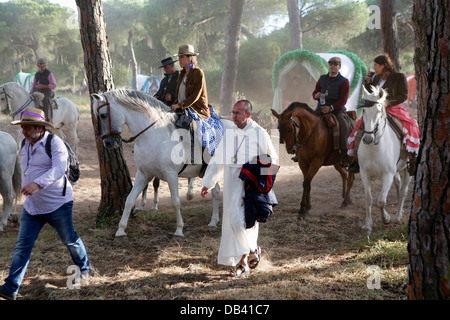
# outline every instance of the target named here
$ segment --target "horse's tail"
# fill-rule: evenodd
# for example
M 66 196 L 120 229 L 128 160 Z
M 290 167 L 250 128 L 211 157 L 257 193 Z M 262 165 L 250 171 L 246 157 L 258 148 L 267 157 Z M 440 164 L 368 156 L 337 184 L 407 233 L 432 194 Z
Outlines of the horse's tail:
M 16 196 L 15 197 L 15 202 L 17 205 L 17 201 L 21 198 L 21 167 L 20 163 L 19 154 L 20 151 L 18 151 L 16 158 L 16 160 L 13 174 L 12 178 L 13 188 Z

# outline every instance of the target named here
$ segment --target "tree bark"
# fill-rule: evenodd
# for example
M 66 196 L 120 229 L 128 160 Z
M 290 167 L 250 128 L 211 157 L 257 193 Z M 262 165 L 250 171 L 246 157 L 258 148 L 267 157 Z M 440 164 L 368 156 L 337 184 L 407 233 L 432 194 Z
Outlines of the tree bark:
M 113 77 L 111 71 L 111 60 L 109 52 L 102 6 L 101 0 L 75 0 L 80 12 L 80 30 L 81 38 L 84 54 L 84 62 L 90 93 L 106 92 L 114 89 Z M 98 130 L 98 123 L 96 118 L 92 109 L 92 97 L 91 99 L 91 110 L 92 120 L 99 161 L 101 184 L 101 201 L 97 215 L 97 223 L 108 219 L 108 218 L 120 215 L 125 205 L 126 198 L 132 187 L 132 183 L 126 162 L 121 148 L 111 149 L 104 148 Z
M 383 39 L 383 49 L 385 53 L 387 53 L 393 62 L 399 72 L 401 70 L 401 66 L 399 60 L 398 36 L 396 18 L 395 0 L 380 0 L 380 8 L 381 16 L 380 18 L 382 35 Z
M 413 19 L 415 34 L 415 63 L 421 136 L 421 146 L 418 159 L 419 161 L 415 180 L 413 201 L 409 223 L 408 251 L 409 255 L 408 276 L 408 299 L 450 299 L 450 194 L 449 181 L 450 143 L 449 139 L 450 133 L 450 93 L 450 61 L 449 57 L 450 47 L 450 2 L 446 0 L 414 0 Z
M 225 42 L 225 52 L 223 72 L 222 76 L 220 94 L 220 115 L 224 116 L 228 116 L 232 109 L 236 79 L 237 77 L 237 71 L 239 59 L 241 26 L 242 16 L 245 0 L 230 0 L 230 6 L 229 17 Z
M 302 33 L 300 17 L 299 4 L 299 0 L 287 0 L 287 5 L 289 17 L 289 29 L 290 33 L 291 45 L 292 50 L 303 49 L 302 40 Z

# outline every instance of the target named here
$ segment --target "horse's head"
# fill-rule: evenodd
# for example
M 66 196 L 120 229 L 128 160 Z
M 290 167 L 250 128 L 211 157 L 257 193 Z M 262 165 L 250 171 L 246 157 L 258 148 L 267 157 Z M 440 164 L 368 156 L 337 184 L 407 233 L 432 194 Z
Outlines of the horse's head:
M 2 85 L 1 87 L 0 85 L 0 110 L 2 114 L 9 115 L 11 110 L 10 109 L 10 103 L 12 99 L 12 98 L 7 92 L 6 85 Z
M 280 143 L 285 144 L 286 150 L 289 154 L 295 154 L 296 150 L 296 131 L 294 126 L 297 125 L 292 118 L 292 111 L 286 111 L 279 115 L 274 109 L 271 109 L 272 113 L 278 120 L 278 128 L 280 136 Z
M 93 102 L 93 111 L 96 116 L 98 125 L 98 133 L 103 141 L 104 147 L 107 148 L 113 148 L 120 147 L 122 143 L 121 132 L 123 126 L 125 122 L 124 118 L 117 112 L 115 112 L 114 108 L 111 108 L 111 104 L 105 94 L 91 94 Z
M 366 145 L 374 142 L 374 138 L 377 132 L 378 132 L 379 124 L 382 119 L 386 114 L 385 105 L 386 101 L 387 93 L 383 88 L 371 86 L 371 91 L 366 90 L 363 86 L 364 94 L 364 104 L 358 107 L 363 109 L 364 132 L 363 141 Z

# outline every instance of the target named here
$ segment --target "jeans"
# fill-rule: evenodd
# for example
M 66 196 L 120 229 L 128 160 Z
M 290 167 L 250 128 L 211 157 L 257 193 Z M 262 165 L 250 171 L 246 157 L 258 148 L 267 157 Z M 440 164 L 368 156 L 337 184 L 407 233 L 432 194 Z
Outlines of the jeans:
M 72 212 L 73 200 L 66 203 L 52 213 L 39 215 L 30 215 L 24 208 L 20 220 L 20 227 L 18 236 L 13 254 L 12 263 L 10 269 L 9 275 L 5 280 L 4 288 L 13 294 L 17 293 L 22 282 L 29 262 L 32 249 L 42 227 L 48 223 L 56 230 L 61 240 L 67 247 L 74 263 L 80 268 L 81 273 L 86 273 L 90 271 L 90 266 L 85 247 L 81 239 L 77 234 L 74 229 L 72 221 Z

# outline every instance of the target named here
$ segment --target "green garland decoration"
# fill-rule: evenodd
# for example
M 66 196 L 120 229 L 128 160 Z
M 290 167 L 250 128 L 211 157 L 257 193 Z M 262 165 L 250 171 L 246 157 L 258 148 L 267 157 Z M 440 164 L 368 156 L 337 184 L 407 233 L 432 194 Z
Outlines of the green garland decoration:
M 310 63 L 323 74 L 326 74 L 328 71 L 328 66 L 327 61 L 318 55 L 307 50 L 298 49 L 298 50 L 290 51 L 281 56 L 274 66 L 272 76 L 272 87 L 274 91 L 278 83 L 279 77 L 279 70 L 286 65 L 289 61 L 294 60 L 300 62 L 306 60 Z M 367 73 L 368 69 L 362 61 L 356 54 L 349 52 L 345 50 L 332 50 L 327 53 L 337 53 L 342 54 L 348 57 L 354 64 L 355 70 L 352 82 L 350 85 L 350 91 L 349 95 L 351 95 L 358 85 L 358 81 L 361 75 L 365 75 Z
M 326 60 L 316 54 L 311 52 L 307 50 L 297 49 L 299 50 L 290 51 L 281 56 L 279 60 L 275 64 L 273 69 L 272 78 L 272 87 L 274 91 L 278 83 L 279 77 L 279 73 L 280 69 L 286 65 L 289 61 L 294 60 L 300 62 L 306 60 L 312 64 L 315 69 L 322 71 L 320 72 L 324 74 L 328 72 L 328 65 Z
M 350 85 L 350 90 L 349 97 L 353 92 L 356 87 L 357 87 L 360 76 L 363 75 L 363 77 L 366 73 L 367 75 L 368 69 L 364 63 L 356 54 L 343 50 L 337 50 L 333 51 L 328 51 L 328 53 L 337 53 L 342 54 L 346 56 L 353 62 L 355 69 L 355 70 L 352 82 Z

